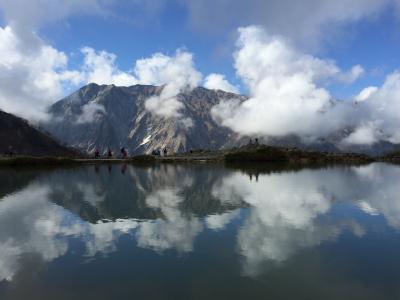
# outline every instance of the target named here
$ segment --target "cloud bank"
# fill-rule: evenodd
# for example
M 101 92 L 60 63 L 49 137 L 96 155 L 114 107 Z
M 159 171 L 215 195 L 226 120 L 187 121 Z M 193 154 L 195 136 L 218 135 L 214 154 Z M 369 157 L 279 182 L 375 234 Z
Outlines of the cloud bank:
M 333 130 L 341 128 L 344 124 L 345 115 L 342 105 L 334 105 L 330 92 L 321 85 L 326 80 L 352 81 L 362 73 L 362 67 L 356 66 L 348 72 L 344 72 L 333 62 L 329 60 L 323 60 L 297 51 L 288 41 L 281 37 L 268 35 L 261 27 L 253 26 L 239 29 L 238 49 L 234 56 L 237 75 L 242 79 L 250 91 L 250 98 L 242 103 L 236 100 L 223 102 L 212 109 L 213 116 L 223 125 L 229 127 L 235 131 L 247 135 L 282 136 L 293 134 L 308 137 L 316 137 L 325 135 Z
M 63 95 L 64 85 L 71 84 L 78 84 L 81 80 L 80 72 L 68 70 L 67 66 L 68 62 L 68 58 L 64 53 L 59 51 L 53 47 L 44 43 L 39 37 L 32 35 L 30 39 L 21 38 L 12 27 L 8 26 L 4 28 L 0 28 L 0 108 L 4 109 L 11 113 L 17 114 L 29 119 L 46 118 L 45 110 L 54 100 L 59 98 Z
M 0 10 L 4 13 L 4 17 L 7 24 L 4 28 L 0 27 L 0 108 L 33 121 L 47 119 L 46 111 L 48 106 L 64 95 L 65 91 L 68 87 L 74 87 L 83 81 L 82 75 L 78 70 L 68 70 L 68 56 L 47 43 L 39 37 L 37 33 L 41 28 L 54 22 L 65 19 L 72 15 L 81 14 L 90 14 L 94 15 L 103 14 L 111 1 L 90 0 L 86 1 L 73 0 L 49 1 L 34 0 L 30 1 L 22 0 L 5 0 L 0 2 Z
M 361 101 L 357 113 L 358 122 L 355 131 L 344 141 L 348 143 L 359 144 L 372 144 L 381 141 L 385 141 L 393 143 L 400 143 L 400 135 L 399 131 L 400 125 L 400 117 L 398 113 L 400 106 L 400 72 L 394 72 L 388 76 L 381 87 L 370 87 L 365 89 L 358 95 L 357 100 Z
M 359 64 L 347 71 L 341 70 L 334 61 L 319 58 L 301 52 L 288 40 L 280 36 L 269 35 L 260 27 L 252 26 L 239 29 L 239 37 L 237 43 L 237 50 L 234 55 L 236 72 L 238 76 L 250 91 L 249 99 L 244 101 L 234 99 L 222 102 L 211 109 L 213 116 L 221 125 L 225 126 L 242 135 L 254 135 L 268 137 L 279 137 L 291 135 L 296 135 L 300 137 L 306 142 L 326 137 L 347 128 L 352 128 L 352 133 L 341 141 L 341 145 L 370 145 L 379 141 L 387 141 L 393 143 L 400 143 L 400 136 L 398 130 L 400 123 L 400 117 L 395 113 L 400 107 L 400 74 L 396 72 L 388 76 L 384 84 L 380 87 L 369 87 L 364 89 L 351 101 L 336 101 L 327 88 L 330 83 L 335 82 L 343 84 L 350 84 L 363 75 L 364 70 Z

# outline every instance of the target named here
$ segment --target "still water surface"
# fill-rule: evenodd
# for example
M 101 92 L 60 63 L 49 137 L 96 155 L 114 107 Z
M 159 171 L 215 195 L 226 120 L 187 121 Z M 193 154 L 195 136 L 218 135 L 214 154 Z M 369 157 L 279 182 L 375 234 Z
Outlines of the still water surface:
M 0 299 L 78 299 L 362 299 L 400 299 L 400 167 L 386 164 L 372 164 L 367 166 L 293 170 L 279 168 L 163 165 L 145 168 L 118 165 L 45 170 L 22 169 L 18 170 L 0 169 Z

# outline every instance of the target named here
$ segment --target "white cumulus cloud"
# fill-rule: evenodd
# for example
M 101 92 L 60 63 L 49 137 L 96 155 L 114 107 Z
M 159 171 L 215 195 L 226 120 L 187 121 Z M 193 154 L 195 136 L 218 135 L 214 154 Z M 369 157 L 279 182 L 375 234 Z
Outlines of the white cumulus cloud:
M 237 45 L 238 49 L 235 55 L 235 66 L 237 74 L 250 90 L 250 98 L 244 102 L 234 101 L 223 102 L 212 109 L 213 116 L 223 125 L 229 127 L 240 134 L 271 136 L 282 136 L 290 134 L 297 134 L 303 137 L 316 137 L 325 135 L 343 125 L 345 109 L 343 105 L 332 105 L 332 97 L 327 89 L 323 87 L 323 83 L 330 80 L 342 81 L 344 78 L 348 81 L 352 80 L 361 73 L 361 69 L 357 66 L 348 72 L 343 72 L 332 60 L 325 60 L 301 53 L 294 48 L 289 41 L 281 37 L 268 35 L 261 27 L 252 26 L 238 29 L 240 35 Z
M 354 134 L 349 137 L 351 142 L 366 144 L 372 144 L 380 140 L 396 143 L 400 143 L 400 134 L 399 130 L 400 126 L 400 117 L 398 113 L 400 109 L 400 72 L 395 72 L 389 75 L 388 75 L 384 83 L 381 87 L 371 87 L 363 90 L 356 98 L 359 102 L 360 100 L 357 118 L 359 119 L 359 123 Z
M 19 115 L 32 120 L 42 119 L 46 117 L 46 112 L 47 106 L 63 95 L 64 85 L 75 84 L 81 80 L 81 73 L 68 70 L 68 58 L 65 53 L 59 51 L 53 47 L 44 43 L 38 36 L 32 35 L 30 40 L 22 39 L 12 27 L 7 26 L 0 29 L 0 108 L 8 112 Z
M 85 81 L 88 83 L 92 82 L 99 84 L 114 84 L 120 86 L 128 86 L 132 85 L 137 84 L 138 80 L 134 76 L 128 72 L 121 71 L 118 67 L 115 62 L 117 58 L 115 54 L 104 51 L 96 52 L 93 48 L 85 47 L 81 50 L 84 55 L 83 73 L 85 77 Z
M 364 88 L 355 98 L 356 102 L 361 102 L 366 100 L 372 96 L 378 89 L 378 87 L 372 86 L 370 87 Z
M 218 90 L 222 90 L 228 92 L 235 93 L 239 93 L 239 89 L 238 87 L 233 85 L 227 80 L 226 81 L 225 75 L 212 73 L 213 74 L 208 75 L 204 80 L 204 87 L 208 89 Z
M 176 118 L 181 119 L 190 126 L 190 122 L 188 118 L 184 118 L 180 110 L 184 107 L 177 97 L 180 92 L 193 89 L 198 85 L 202 78 L 201 73 L 196 70 L 193 60 L 193 55 L 189 52 L 178 50 L 174 56 L 167 56 L 160 53 L 154 54 L 152 57 L 139 60 L 136 62 L 135 71 L 141 83 L 145 84 L 164 85 L 159 96 L 155 96 L 148 99 L 145 104 L 146 109 L 156 115 L 169 118 Z

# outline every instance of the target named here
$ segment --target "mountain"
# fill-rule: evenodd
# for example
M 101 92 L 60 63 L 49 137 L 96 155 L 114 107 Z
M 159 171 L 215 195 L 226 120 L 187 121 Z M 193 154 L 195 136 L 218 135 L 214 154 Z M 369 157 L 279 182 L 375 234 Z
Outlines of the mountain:
M 71 95 L 54 104 L 50 109 L 53 119 L 50 123 L 44 125 L 48 131 L 67 144 L 83 151 L 92 152 L 96 149 L 105 152 L 109 147 L 115 151 L 123 147 L 127 148 L 131 154 L 149 153 L 155 149 L 160 149 L 167 147 L 170 152 L 178 152 L 193 149 L 218 149 L 237 140 L 237 136 L 229 129 L 219 126 L 213 119 L 210 112 L 211 108 L 222 100 L 240 96 L 228 92 L 210 90 L 199 87 L 189 92 L 178 95 L 179 100 L 184 104 L 182 113 L 193 120 L 193 126 L 186 128 L 180 122 L 175 119 L 159 117 L 152 114 L 145 109 L 145 102 L 149 97 L 160 94 L 162 87 L 139 85 L 127 87 L 117 87 L 113 85 L 105 85 L 89 84 Z
M 20 155 L 45 156 L 69 156 L 74 155 L 74 152 L 56 142 L 51 136 L 36 129 L 26 121 L 11 114 L 1 111 L 0 112 L 0 154 L 5 154 L 11 151 L 15 154 Z
M 49 132 L 65 143 L 82 151 L 92 152 L 98 149 L 104 154 L 110 147 L 114 152 L 125 146 L 131 154 L 151 153 L 153 150 L 167 147 L 169 152 L 180 152 L 192 149 L 208 149 L 213 150 L 244 145 L 248 143 L 249 137 L 241 137 L 230 130 L 217 124 L 211 116 L 211 108 L 223 100 L 235 98 L 244 101 L 247 97 L 218 90 L 209 90 L 201 87 L 179 94 L 178 98 L 184 106 L 182 112 L 186 116 L 191 118 L 193 122 L 193 127 L 185 128 L 178 120 L 155 116 L 145 109 L 145 101 L 152 96 L 161 94 L 162 87 L 143 85 L 136 85 L 128 87 L 119 87 L 112 85 L 105 85 L 89 84 L 74 93 L 51 106 L 49 111 L 53 117 L 51 122 L 43 125 Z M 335 133 L 324 139 L 320 139 L 310 144 L 306 144 L 297 136 L 293 135 L 276 138 L 259 138 L 260 142 L 273 146 L 296 147 L 305 149 L 332 152 L 359 152 L 374 155 L 392 151 L 400 147 L 391 143 L 381 142 L 371 146 L 344 146 L 339 142 L 351 133 L 351 129 L 347 128 Z

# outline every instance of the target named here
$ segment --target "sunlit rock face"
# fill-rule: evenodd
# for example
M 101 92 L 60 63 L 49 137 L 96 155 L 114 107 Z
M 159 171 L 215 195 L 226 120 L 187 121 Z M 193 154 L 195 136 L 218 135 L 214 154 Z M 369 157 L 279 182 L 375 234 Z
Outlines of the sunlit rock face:
M 167 251 L 180 254 L 196 253 L 196 242 L 201 235 L 221 234 L 228 230 L 234 233 L 234 251 L 240 256 L 242 274 L 248 276 L 258 276 L 268 268 L 281 266 L 303 252 L 327 243 L 336 243 L 345 232 L 360 239 L 373 229 L 370 224 L 362 222 L 350 213 L 346 215 L 336 215 L 331 212 L 341 206 L 370 218 L 384 218 L 387 225 L 394 230 L 400 230 L 400 206 L 398 202 L 400 167 L 382 164 L 373 164 L 366 166 L 293 171 L 232 169 L 216 167 L 162 165 L 149 168 L 137 168 L 121 165 L 104 166 L 39 172 L 33 177 L 32 171 L 21 171 L 12 183 L 5 180 L 9 173 L 0 172 L 0 179 L 10 187 L 0 194 L 0 281 L 12 281 L 23 266 L 24 257 L 35 255 L 43 263 L 50 263 L 74 252 L 72 245 L 78 243 L 83 257 L 90 258 L 108 256 L 119 251 L 121 238 L 140 248 L 161 256 Z
M 236 136 L 228 129 L 217 125 L 210 112 L 211 108 L 222 100 L 242 97 L 231 93 L 199 88 L 178 95 L 178 99 L 183 105 L 179 112 L 187 121 L 174 117 L 165 117 L 153 114 L 144 105 L 149 98 L 159 95 L 162 91 L 162 87 L 139 85 L 128 87 L 117 87 L 113 85 L 102 85 L 90 84 L 53 105 L 50 109 L 53 119 L 43 126 L 61 140 L 67 144 L 84 151 L 91 152 L 97 149 L 104 152 L 110 147 L 114 152 L 125 146 L 131 154 L 146 153 L 167 147 L 170 152 L 176 152 L 187 151 L 191 149 L 219 149 Z

